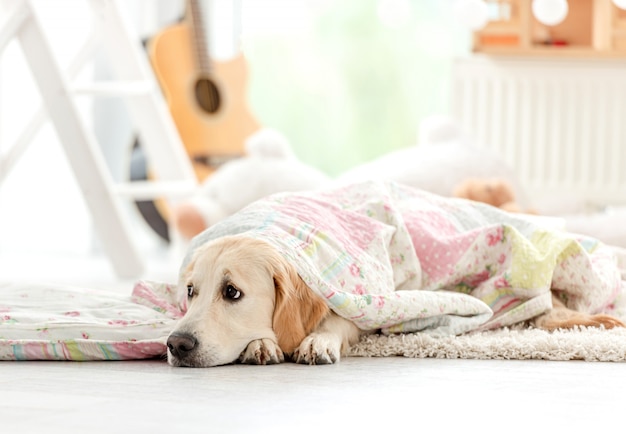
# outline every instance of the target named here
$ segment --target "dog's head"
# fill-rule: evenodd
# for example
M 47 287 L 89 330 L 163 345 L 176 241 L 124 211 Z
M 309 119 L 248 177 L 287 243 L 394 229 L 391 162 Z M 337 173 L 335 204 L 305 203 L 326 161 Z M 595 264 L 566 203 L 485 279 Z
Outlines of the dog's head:
M 168 338 L 168 362 L 174 366 L 206 367 L 226 364 L 236 361 L 251 341 L 261 339 L 270 339 L 277 343 L 285 354 L 291 354 L 300 343 L 319 323 L 329 310 L 324 301 L 310 290 L 299 277 L 294 267 L 283 258 L 274 247 L 263 241 L 243 236 L 228 236 L 208 243 L 198 248 L 181 278 L 179 290 L 185 291 L 188 297 L 188 311 Z

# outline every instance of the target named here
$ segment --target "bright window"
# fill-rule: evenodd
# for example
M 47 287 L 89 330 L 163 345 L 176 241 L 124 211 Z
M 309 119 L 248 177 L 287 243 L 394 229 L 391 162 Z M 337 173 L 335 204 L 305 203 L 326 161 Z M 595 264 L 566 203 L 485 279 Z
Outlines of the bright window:
M 470 33 L 455 23 L 449 0 L 352 0 L 330 1 L 282 0 L 243 0 L 242 14 L 243 48 L 250 67 L 250 104 L 262 125 L 280 130 L 289 138 L 298 156 L 304 161 L 335 175 L 360 163 L 392 150 L 415 144 L 419 121 L 430 114 L 448 112 L 448 74 L 453 56 L 468 52 Z

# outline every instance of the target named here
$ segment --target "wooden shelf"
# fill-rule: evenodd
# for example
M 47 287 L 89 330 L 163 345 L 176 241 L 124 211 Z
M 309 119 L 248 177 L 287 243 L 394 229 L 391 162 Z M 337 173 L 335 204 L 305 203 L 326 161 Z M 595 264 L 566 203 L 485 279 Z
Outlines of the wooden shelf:
M 602 51 L 596 50 L 590 47 L 577 47 L 573 46 L 561 47 L 549 47 L 538 46 L 525 49 L 519 48 L 512 49 L 509 47 L 490 47 L 482 49 L 478 53 L 489 55 L 524 56 L 554 57 L 605 58 L 626 58 L 626 51 Z

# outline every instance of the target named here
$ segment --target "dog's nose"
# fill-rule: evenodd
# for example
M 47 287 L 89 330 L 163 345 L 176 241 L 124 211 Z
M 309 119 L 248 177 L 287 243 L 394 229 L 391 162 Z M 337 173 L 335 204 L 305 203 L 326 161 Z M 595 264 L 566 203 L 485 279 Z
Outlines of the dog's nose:
M 167 340 L 167 346 L 172 355 L 179 359 L 183 359 L 187 356 L 195 349 L 198 342 L 195 337 L 188 333 L 182 333 L 174 332 L 170 334 Z

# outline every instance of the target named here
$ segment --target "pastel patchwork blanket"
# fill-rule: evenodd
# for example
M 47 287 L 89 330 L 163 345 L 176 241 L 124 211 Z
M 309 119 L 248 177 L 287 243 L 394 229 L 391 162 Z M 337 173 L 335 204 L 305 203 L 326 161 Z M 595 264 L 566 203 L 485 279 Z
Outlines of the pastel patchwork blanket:
M 617 295 L 626 291 L 626 287 L 611 249 L 588 237 L 547 229 L 530 217 L 505 213 L 495 208 L 465 200 L 445 198 L 392 183 L 369 182 L 315 192 L 278 194 L 257 202 L 207 230 L 194 239 L 181 271 L 197 247 L 217 237 L 242 233 L 271 242 L 296 267 L 301 278 L 326 301 L 332 310 L 367 330 L 380 330 L 384 333 L 419 332 L 434 336 L 455 335 L 513 325 L 533 318 L 551 308 L 551 289 L 556 289 L 568 306 L 587 312 L 610 312 Z M 0 285 L 0 360 L 119 360 L 164 356 L 166 336 L 187 308 L 172 284 L 139 281 L 130 297 L 89 290 L 50 286 Z
M 295 265 L 302 279 L 326 301 L 331 309 L 366 330 L 381 329 L 384 333 L 423 332 L 438 335 L 460 334 L 471 330 L 496 328 L 528 320 L 551 308 L 551 289 L 556 288 L 568 306 L 587 312 L 602 312 L 613 302 L 621 287 L 621 276 L 612 251 L 593 239 L 543 228 L 533 219 L 467 200 L 446 198 L 390 182 L 366 182 L 318 192 L 278 194 L 253 204 L 234 216 L 212 227 L 194 239 L 185 264 L 199 245 L 225 235 L 242 233 L 270 242 Z
M 175 286 L 156 282 L 141 281 L 136 283 L 130 296 L 90 289 L 38 283 L 0 284 L 0 360 L 68 360 L 75 361 L 98 360 L 123 360 L 142 359 L 163 356 L 166 352 L 165 342 L 177 319 L 183 316 L 184 306 L 177 304 Z

